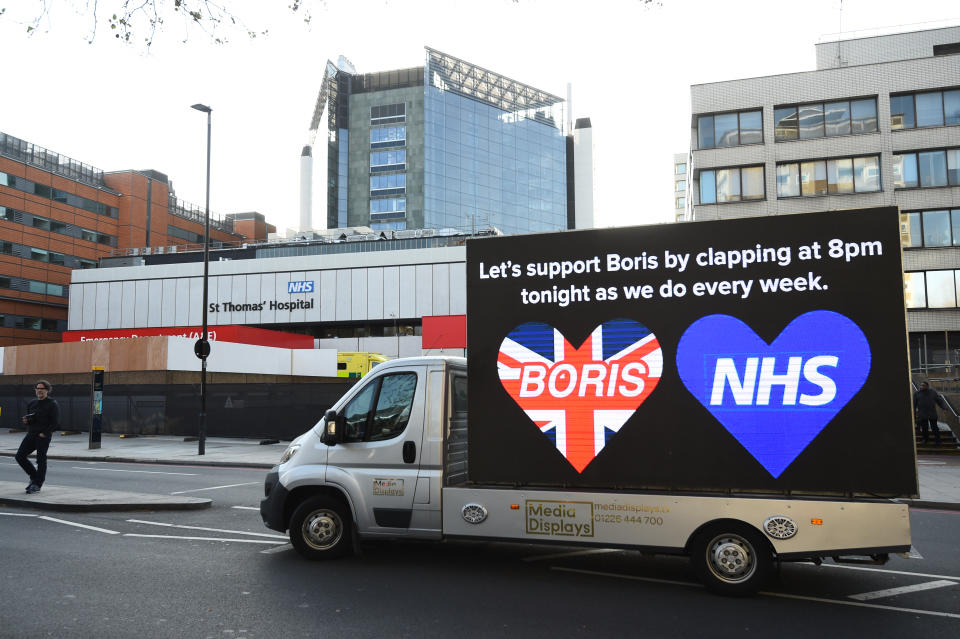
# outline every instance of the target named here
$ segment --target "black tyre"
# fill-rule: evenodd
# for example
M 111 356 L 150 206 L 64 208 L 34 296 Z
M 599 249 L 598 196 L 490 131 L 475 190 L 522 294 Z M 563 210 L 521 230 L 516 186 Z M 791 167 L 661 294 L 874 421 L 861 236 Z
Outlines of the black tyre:
M 347 508 L 339 501 L 329 497 L 320 496 L 307 499 L 296 508 L 291 517 L 289 527 L 289 537 L 294 548 L 304 557 L 312 560 L 331 559 L 341 557 L 349 552 L 352 542 L 352 521 Z
M 773 562 L 771 550 L 759 532 L 747 525 L 736 522 L 728 522 L 711 526 L 700 532 L 691 544 L 691 561 L 702 583 L 710 590 L 719 594 L 731 596 L 744 596 L 756 593 L 768 580 L 772 572 Z

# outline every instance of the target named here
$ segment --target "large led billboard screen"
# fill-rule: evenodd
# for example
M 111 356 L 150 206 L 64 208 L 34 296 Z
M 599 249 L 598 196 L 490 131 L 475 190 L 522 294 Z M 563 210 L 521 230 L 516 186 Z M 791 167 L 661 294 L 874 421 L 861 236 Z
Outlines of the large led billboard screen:
M 911 495 L 917 493 L 898 212 L 894 207 L 863 210 L 488 238 L 468 242 L 469 471 L 472 482 L 524 485 L 888 495 Z

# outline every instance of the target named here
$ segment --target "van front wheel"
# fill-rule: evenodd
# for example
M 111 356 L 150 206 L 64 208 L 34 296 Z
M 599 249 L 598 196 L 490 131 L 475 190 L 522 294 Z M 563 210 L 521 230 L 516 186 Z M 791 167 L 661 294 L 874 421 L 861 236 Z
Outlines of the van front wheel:
M 350 550 L 352 521 L 345 507 L 339 502 L 328 497 L 319 496 L 307 499 L 296 508 L 290 520 L 289 533 L 291 544 L 303 557 L 314 560 L 338 558 L 344 555 Z

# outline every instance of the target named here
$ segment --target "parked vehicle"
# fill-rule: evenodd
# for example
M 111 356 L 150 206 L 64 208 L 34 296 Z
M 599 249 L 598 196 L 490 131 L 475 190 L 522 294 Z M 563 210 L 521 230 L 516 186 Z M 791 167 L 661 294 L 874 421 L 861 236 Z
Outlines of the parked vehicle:
M 373 368 L 379 364 L 388 360 L 388 358 L 378 353 L 362 352 L 338 352 L 337 373 L 338 377 L 351 378 L 359 378 L 364 376 Z

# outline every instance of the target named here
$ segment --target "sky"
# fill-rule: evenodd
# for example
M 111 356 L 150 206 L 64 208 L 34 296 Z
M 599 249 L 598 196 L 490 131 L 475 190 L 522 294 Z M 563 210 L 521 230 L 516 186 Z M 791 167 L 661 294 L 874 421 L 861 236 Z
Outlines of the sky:
M 960 25 L 960 4 L 953 0 L 664 0 L 648 5 L 636 0 L 472 0 L 303 0 L 313 16 L 309 24 L 287 8 L 289 1 L 223 0 L 250 30 L 269 32 L 250 40 L 241 30 L 218 30 L 229 42 L 217 45 L 204 33 L 170 17 L 150 47 L 120 42 L 102 22 L 91 42 L 92 14 L 82 12 L 91 0 L 48 0 L 52 12 L 30 36 L 23 22 L 37 3 L 0 0 L 0 58 L 5 61 L 5 90 L 0 106 L 0 131 L 106 171 L 153 169 L 168 174 L 179 198 L 202 207 L 205 198 L 206 116 L 189 107 L 200 102 L 213 108 L 210 207 L 214 215 L 257 210 L 281 231 L 298 226 L 300 159 L 327 59 L 345 55 L 361 73 L 424 65 L 424 45 L 559 96 L 572 84 L 573 118 L 590 117 L 593 126 L 595 223 L 599 228 L 673 221 L 673 154 L 687 152 L 690 134 L 690 85 L 815 69 L 815 43 L 822 40 Z M 314 183 L 315 221 L 323 218 L 322 180 Z M 121 0 L 99 0 L 98 16 L 105 16 L 121 4 Z

